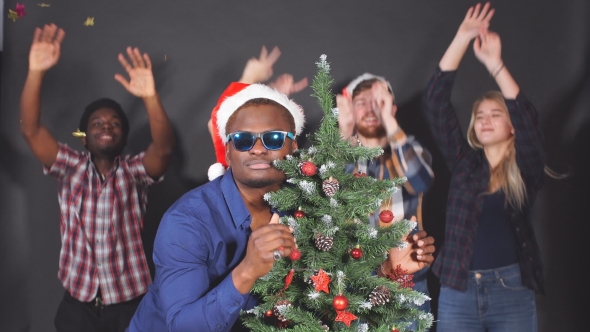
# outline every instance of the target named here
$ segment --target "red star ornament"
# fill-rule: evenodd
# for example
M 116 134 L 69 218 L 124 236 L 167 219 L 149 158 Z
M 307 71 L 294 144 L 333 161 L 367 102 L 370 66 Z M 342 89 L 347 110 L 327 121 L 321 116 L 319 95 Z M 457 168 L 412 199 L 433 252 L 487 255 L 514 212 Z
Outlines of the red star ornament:
M 335 319 L 336 322 L 340 322 L 344 323 L 347 327 L 350 327 L 351 321 L 358 319 L 355 315 L 349 312 L 342 310 L 344 311 L 337 311 L 337 316 Z
M 329 294 L 329 288 L 328 286 L 330 282 L 330 278 L 328 274 L 322 269 L 321 268 L 316 276 L 311 276 L 311 278 L 315 285 L 315 290 L 316 292 L 323 291 L 328 294 Z

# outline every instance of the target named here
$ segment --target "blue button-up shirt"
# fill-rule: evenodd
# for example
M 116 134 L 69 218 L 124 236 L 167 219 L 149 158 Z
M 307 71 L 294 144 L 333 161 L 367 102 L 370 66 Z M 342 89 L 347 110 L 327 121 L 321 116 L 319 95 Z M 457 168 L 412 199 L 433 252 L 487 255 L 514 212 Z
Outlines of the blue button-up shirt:
M 160 224 L 155 240 L 153 258 L 156 268 L 156 275 L 132 320 L 128 331 L 239 331 L 239 312 L 255 306 L 257 301 L 254 295 L 240 293 L 233 284 L 231 272 L 244 258 L 250 233 L 251 217 L 236 186 L 231 169 L 224 175 L 183 195 L 165 214 Z

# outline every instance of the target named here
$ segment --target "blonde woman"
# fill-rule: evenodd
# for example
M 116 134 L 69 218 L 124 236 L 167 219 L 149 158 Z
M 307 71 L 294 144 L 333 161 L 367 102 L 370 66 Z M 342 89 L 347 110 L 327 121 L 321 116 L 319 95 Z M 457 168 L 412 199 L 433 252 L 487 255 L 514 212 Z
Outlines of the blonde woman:
M 537 244 L 530 221 L 530 212 L 537 192 L 542 185 L 545 157 L 543 141 L 535 109 L 522 93 L 501 58 L 501 41 L 497 34 L 487 30 L 494 11 L 487 2 L 483 7 L 479 4 L 469 9 L 454 39 L 445 53 L 434 76 L 430 80 L 424 96 L 425 112 L 438 145 L 452 174 L 447 206 L 445 241 L 432 268 L 441 283 L 437 320 L 437 332 L 456 331 L 537 331 L 535 292 L 543 292 L 542 268 Z M 500 91 L 489 92 L 475 102 L 466 140 L 449 99 L 457 68 L 472 39 L 475 56 L 486 68 L 499 87 Z

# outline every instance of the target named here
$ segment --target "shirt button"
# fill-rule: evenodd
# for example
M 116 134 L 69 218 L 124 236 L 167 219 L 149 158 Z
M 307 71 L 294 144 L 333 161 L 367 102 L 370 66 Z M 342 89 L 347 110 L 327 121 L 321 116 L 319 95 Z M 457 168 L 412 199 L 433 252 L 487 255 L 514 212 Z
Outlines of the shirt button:
M 480 273 L 476 273 L 475 275 L 476 279 L 480 279 L 481 278 L 481 274 Z
M 518 226 L 516 229 L 517 232 L 520 230 Z
M 526 243 L 523 243 L 522 246 L 524 249 L 526 247 Z
M 103 265 L 100 263 L 98 263 L 98 267 L 101 267 Z

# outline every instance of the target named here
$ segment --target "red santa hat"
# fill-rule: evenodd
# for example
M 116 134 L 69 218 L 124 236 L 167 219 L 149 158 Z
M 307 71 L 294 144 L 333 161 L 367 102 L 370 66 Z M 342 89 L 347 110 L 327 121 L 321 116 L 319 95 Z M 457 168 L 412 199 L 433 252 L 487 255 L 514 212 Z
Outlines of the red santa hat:
M 265 85 L 259 84 L 249 84 L 234 82 L 233 81 L 220 97 L 216 106 L 212 112 L 212 127 L 214 144 L 217 162 L 210 166 L 208 173 L 209 180 L 213 180 L 219 176 L 224 174 L 228 166 L 225 157 L 225 145 L 227 141 L 226 125 L 231 115 L 247 102 L 253 99 L 262 98 L 273 100 L 287 109 L 294 119 L 295 127 L 295 136 L 298 136 L 303 130 L 305 120 L 303 110 L 300 106 L 283 94 Z
M 354 89 L 358 86 L 361 82 L 369 80 L 374 79 L 381 81 L 387 84 L 388 88 L 391 93 L 394 100 L 395 100 L 395 97 L 393 93 L 393 90 L 390 84 L 384 77 L 378 76 L 368 73 L 364 73 L 353 80 L 342 90 L 343 95 L 352 97 Z

